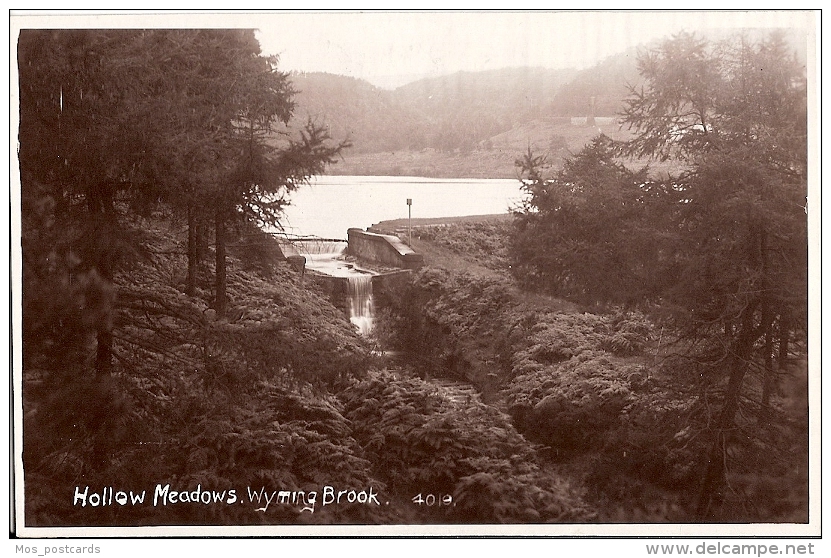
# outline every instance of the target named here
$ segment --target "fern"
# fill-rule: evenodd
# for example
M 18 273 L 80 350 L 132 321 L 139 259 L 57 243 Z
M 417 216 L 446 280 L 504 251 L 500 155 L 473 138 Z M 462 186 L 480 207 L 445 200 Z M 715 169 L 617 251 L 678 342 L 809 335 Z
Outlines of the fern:
M 549 476 L 538 467 L 534 452 L 512 426 L 508 417 L 490 407 L 474 401 L 462 408 L 442 396 L 433 385 L 416 378 L 399 379 L 388 372 L 378 372 L 355 384 L 340 395 L 345 407 L 345 415 L 356 425 L 355 436 L 375 466 L 375 470 L 396 494 L 414 494 L 426 489 L 457 495 L 453 499 L 463 498 L 461 505 L 445 509 L 440 517 L 453 521 L 481 520 L 488 522 L 523 521 L 529 517 L 553 519 L 544 509 L 527 514 L 525 509 L 515 509 L 511 501 L 520 493 L 546 492 L 538 486 L 549 482 Z M 471 479 L 483 476 L 504 479 L 526 475 L 523 481 L 510 481 L 510 488 L 492 493 L 492 507 L 483 508 L 483 516 L 471 516 L 465 494 Z M 556 495 L 548 493 L 546 502 L 560 499 L 563 508 L 584 520 L 592 515 L 574 488 L 568 487 Z

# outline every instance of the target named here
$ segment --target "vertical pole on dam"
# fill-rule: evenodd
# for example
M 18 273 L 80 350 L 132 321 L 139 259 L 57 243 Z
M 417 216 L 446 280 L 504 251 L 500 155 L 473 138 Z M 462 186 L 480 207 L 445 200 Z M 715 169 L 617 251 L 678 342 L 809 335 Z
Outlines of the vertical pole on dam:
M 411 247 L 412 245 L 411 226 L 411 214 L 412 200 L 411 198 L 407 198 L 406 202 L 408 207 L 408 243 Z

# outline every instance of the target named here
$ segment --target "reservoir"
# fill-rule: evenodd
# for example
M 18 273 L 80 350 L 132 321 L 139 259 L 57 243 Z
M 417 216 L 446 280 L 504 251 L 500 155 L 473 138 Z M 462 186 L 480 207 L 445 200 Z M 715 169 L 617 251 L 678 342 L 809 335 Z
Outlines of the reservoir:
M 376 273 L 362 269 L 342 257 L 347 243 L 331 240 L 346 240 L 348 228 L 366 229 L 381 221 L 406 218 L 410 209 L 412 218 L 432 218 L 503 214 L 521 203 L 523 194 L 519 180 L 493 179 L 444 179 L 412 177 L 346 176 L 320 176 L 291 194 L 291 203 L 285 210 L 282 232 L 291 238 L 311 236 L 330 240 L 297 242 L 294 247 L 306 258 L 305 267 L 327 275 L 344 278 L 349 318 L 362 335 L 372 332 L 374 320 L 372 278 Z
M 291 204 L 286 208 L 283 222 L 284 232 L 291 235 L 306 236 L 346 240 L 349 227 L 365 229 L 381 221 L 408 217 L 407 199 L 412 199 L 412 218 L 434 218 L 508 213 L 509 209 L 518 206 L 523 197 L 520 180 L 510 179 L 451 179 L 411 177 L 349 176 L 322 176 L 313 178 L 311 184 L 303 186 L 289 196 Z

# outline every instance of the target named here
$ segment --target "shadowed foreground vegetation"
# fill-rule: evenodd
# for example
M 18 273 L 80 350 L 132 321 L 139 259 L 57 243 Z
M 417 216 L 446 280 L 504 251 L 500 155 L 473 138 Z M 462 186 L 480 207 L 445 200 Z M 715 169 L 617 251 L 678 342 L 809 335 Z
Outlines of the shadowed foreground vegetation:
M 26 502 L 27 521 L 31 526 L 203 524 L 383 523 L 591 521 L 597 514 L 582 499 L 582 489 L 542 465 L 535 449 L 514 428 L 508 415 L 474 400 L 460 405 L 447 392 L 397 367 L 391 372 L 372 355 L 369 341 L 358 336 L 344 315 L 269 251 L 273 248 L 267 235 L 242 235 L 230 245 L 228 318 L 218 320 L 209 308 L 212 268 L 207 264 L 199 278 L 196 298 L 182 295 L 184 259 L 174 227 L 158 216 L 134 223 L 143 236 L 144 256 L 116 278 L 118 293 L 115 345 L 116 371 L 106 386 L 109 402 L 99 393 L 91 393 L 87 378 L 55 375 L 33 358 L 24 377 Z M 86 494 L 107 490 L 146 493 L 143 505 L 83 506 Z M 268 506 L 253 494 L 264 491 L 317 492 L 316 506 L 274 501 Z M 374 493 L 379 504 L 344 501 L 323 506 L 325 486 Z M 155 492 L 168 484 L 175 491 L 225 494 L 218 501 L 169 503 Z M 453 505 L 414 504 L 411 499 L 450 496 Z M 95 442 L 104 447 L 106 463 L 95 463 Z M 260 257 L 252 257 L 251 244 L 260 245 Z
M 724 398 L 724 387 L 710 388 L 688 342 L 641 312 L 615 307 L 586 307 L 519 289 L 504 264 L 511 259 L 504 240 L 511 235 L 512 223 L 456 223 L 420 229 L 414 243 L 422 249 L 428 266 L 438 252 L 442 267 L 426 267 L 414 280 L 412 297 L 387 303 L 380 331 L 401 333 L 383 340 L 406 354 L 414 374 L 448 377 L 475 385 L 489 404 L 509 414 L 516 429 L 530 442 L 538 444 L 545 470 L 555 470 L 583 488 L 585 501 L 595 509 L 600 522 L 694 522 L 714 415 Z M 778 388 L 763 405 L 764 375 L 748 377 L 735 427 L 729 438 L 727 479 L 717 520 L 741 522 L 806 522 L 808 497 L 807 362 L 796 348 L 790 367 L 778 376 Z M 481 261 L 490 267 L 484 272 L 478 267 Z
M 261 257 L 251 257 L 251 237 L 232 253 L 229 266 L 230 317 L 218 321 L 210 311 L 211 266 L 205 265 L 195 299 L 179 294 L 184 284 L 182 246 L 165 220 L 141 220 L 147 256 L 119 278 L 117 370 L 108 388 L 119 397 L 94 407 L 84 378 L 59 378 L 35 366 L 26 369 L 25 384 L 27 520 L 33 525 L 148 525 L 477 523 L 690 522 L 706 453 L 707 407 L 718 401 L 702 399 L 694 362 L 670 355 L 674 349 L 668 336 L 640 313 L 581 311 L 574 304 L 521 291 L 499 263 L 505 251 L 491 249 L 511 224 L 458 223 L 422 232 L 421 244 L 429 261 L 432 246 L 455 253 L 460 268 L 479 255 L 490 255 L 490 275 L 428 266 L 414 277 L 411 294 L 387 304 L 378 327 L 383 343 L 404 353 L 392 364 L 372 355 L 372 341 L 359 337 L 343 314 L 283 263 L 275 263 L 267 236 L 255 237 Z M 781 378 L 765 423 L 758 422 L 760 383 L 751 389 L 739 427 L 755 436 L 735 439 L 724 512 L 732 521 L 805 521 L 807 501 L 807 433 L 803 368 Z M 73 496 L 78 491 L 147 491 L 144 505 L 83 506 Z M 225 493 L 218 503 L 153 503 L 158 484 L 175 491 Z M 322 505 L 325 486 L 375 493 L 380 504 L 352 502 Z M 316 495 L 312 513 L 308 501 L 267 504 L 262 494 L 281 490 Z M 435 379 L 473 384 L 481 395 L 461 398 Z M 102 437 L 109 457 L 106 466 L 95 466 L 94 441 Z M 413 502 L 428 495 L 449 497 L 453 505 L 443 506 Z M 470 248 L 470 239 L 479 239 L 481 252 Z
M 378 293 L 375 336 L 363 338 L 314 282 L 287 265 L 267 228 L 277 226 L 291 193 L 332 164 L 349 143 L 335 143 L 318 125 L 291 126 L 295 92 L 274 58 L 263 57 L 251 30 L 70 30 L 21 32 L 18 47 L 20 75 L 20 162 L 22 225 L 24 522 L 28 526 L 673 522 L 808 522 L 806 127 L 807 98 L 805 72 L 780 34 L 757 41 L 742 37 L 714 44 L 684 33 L 638 57 L 644 87 L 631 90 L 621 115 L 632 133 L 625 139 L 601 135 L 554 167 L 530 148 L 516 163 L 527 202 L 509 218 L 417 227 L 412 244 L 427 261 L 397 293 Z M 663 171 L 626 166 L 633 159 L 666 162 Z

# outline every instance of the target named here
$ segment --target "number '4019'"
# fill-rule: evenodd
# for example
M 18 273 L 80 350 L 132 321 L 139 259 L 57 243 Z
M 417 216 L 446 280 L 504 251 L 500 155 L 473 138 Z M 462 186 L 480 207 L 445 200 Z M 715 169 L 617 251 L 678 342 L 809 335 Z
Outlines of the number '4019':
M 412 498 L 412 502 L 419 505 L 434 506 L 448 506 L 452 505 L 452 494 L 438 494 L 440 495 L 429 494 L 423 495 L 420 493 Z

